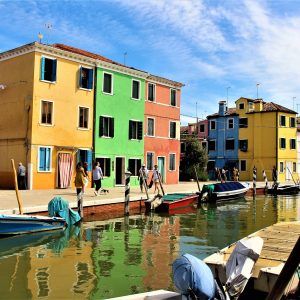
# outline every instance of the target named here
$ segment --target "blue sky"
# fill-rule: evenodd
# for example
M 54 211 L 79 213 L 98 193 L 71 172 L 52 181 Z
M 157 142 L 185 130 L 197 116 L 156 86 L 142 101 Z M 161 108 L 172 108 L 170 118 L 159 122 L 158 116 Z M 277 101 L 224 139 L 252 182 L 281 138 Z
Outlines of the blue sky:
M 233 107 L 236 100 L 242 96 L 250 98 L 262 98 L 266 101 L 272 101 L 300 112 L 300 2 L 296 0 L 161 0 L 62 1 L 28 1 L 0 0 L 0 52 L 4 51 L 38 40 L 37 33 L 42 32 L 44 43 L 62 43 L 99 54 L 119 62 L 130 66 L 183 83 L 181 103 L 182 125 L 196 120 L 185 116 L 204 118 L 218 110 L 218 101 L 228 99 L 229 106 Z

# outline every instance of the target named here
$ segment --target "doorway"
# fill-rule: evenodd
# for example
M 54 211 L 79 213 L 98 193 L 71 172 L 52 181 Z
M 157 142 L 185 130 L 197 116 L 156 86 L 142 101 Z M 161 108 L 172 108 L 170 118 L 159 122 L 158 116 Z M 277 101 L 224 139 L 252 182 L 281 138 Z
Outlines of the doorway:
M 125 158 L 123 157 L 116 157 L 115 168 L 115 184 L 118 185 L 124 185 L 125 183 Z
M 165 182 L 165 157 L 158 157 L 158 169 L 161 175 L 161 178 L 162 182 Z

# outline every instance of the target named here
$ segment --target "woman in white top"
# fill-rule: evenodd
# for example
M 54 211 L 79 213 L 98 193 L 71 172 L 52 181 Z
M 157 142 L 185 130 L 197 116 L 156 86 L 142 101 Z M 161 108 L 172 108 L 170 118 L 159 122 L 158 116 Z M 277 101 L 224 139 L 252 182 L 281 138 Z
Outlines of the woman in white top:
M 98 192 L 100 190 L 101 186 L 101 180 L 103 179 L 103 175 L 102 170 L 100 166 L 99 162 L 95 162 L 93 166 L 93 181 L 95 185 L 95 190 L 94 192 L 95 196 L 99 195 Z

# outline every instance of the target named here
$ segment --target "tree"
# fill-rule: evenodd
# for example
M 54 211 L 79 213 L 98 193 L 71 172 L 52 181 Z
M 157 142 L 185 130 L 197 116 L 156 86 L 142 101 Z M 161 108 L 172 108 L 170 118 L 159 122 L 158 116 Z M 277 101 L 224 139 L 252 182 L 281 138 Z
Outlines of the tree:
M 202 147 L 201 143 L 194 137 L 188 137 L 186 140 L 186 150 L 185 155 L 182 160 L 180 165 L 181 169 L 181 180 L 196 179 L 195 168 L 197 172 L 198 178 L 200 180 L 207 180 L 207 174 L 206 170 L 208 159 L 206 149 Z

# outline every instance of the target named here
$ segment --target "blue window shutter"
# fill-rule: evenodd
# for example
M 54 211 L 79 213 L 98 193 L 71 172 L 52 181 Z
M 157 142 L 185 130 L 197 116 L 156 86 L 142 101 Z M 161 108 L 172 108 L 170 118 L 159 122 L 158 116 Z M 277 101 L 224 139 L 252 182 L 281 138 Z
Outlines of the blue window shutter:
M 39 148 L 39 171 L 45 171 L 45 148 Z
M 50 161 L 51 161 L 50 157 L 51 153 L 51 149 L 49 148 L 45 148 L 46 151 L 45 156 L 46 163 L 45 164 L 45 169 L 46 171 L 50 171 Z
M 41 60 L 41 75 L 40 76 L 41 80 L 44 80 L 45 66 L 45 57 L 42 57 Z
M 91 171 L 92 167 L 92 151 L 87 151 L 87 159 L 88 167 L 88 171 Z
M 82 67 L 80 67 L 79 74 L 79 87 L 82 87 Z
M 57 66 L 57 60 L 55 59 L 53 60 L 52 61 L 52 75 L 51 75 L 53 83 L 55 81 L 56 81 Z
M 93 87 L 93 69 L 89 69 L 88 74 L 88 89 L 92 89 Z

